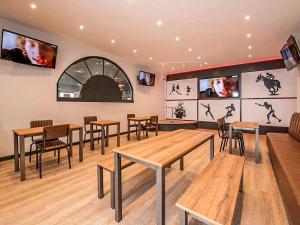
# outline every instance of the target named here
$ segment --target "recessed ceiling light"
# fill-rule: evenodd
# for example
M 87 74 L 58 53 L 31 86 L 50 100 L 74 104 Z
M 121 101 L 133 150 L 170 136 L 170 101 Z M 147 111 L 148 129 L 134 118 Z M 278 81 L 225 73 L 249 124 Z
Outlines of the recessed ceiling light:
M 208 65 L 208 63 L 206 62 L 204 62 L 204 65 Z
M 137 53 L 137 50 L 135 49 L 134 48 L 133 53 Z
M 250 15 L 247 15 L 243 18 L 246 20 L 250 20 Z
M 115 44 L 115 40 L 111 40 L 111 43 L 114 44 Z
M 252 36 L 249 32 L 247 35 L 246 33 L 246 37 L 249 38 Z
M 249 46 L 248 47 L 249 50 L 253 48 L 252 47 L 251 45 Z
M 192 48 L 189 48 L 188 51 L 191 52 L 192 52 Z
M 196 58 L 200 60 L 202 58 L 199 56 Z
M 252 54 L 249 54 L 248 57 L 251 58 L 252 58 Z
M 180 40 L 180 37 L 175 37 L 175 40 L 178 41 Z
M 36 4 L 32 4 L 34 3 L 30 4 L 31 9 L 36 9 L 37 8 Z
M 83 24 L 82 26 L 81 24 L 79 27 L 80 30 L 83 30 L 84 28 Z
M 153 58 L 151 57 L 149 57 L 149 60 L 153 60 Z
M 158 20 L 157 23 L 158 26 L 162 26 L 162 21 L 160 20 Z
M 170 69 L 174 71 L 176 69 L 173 67 Z

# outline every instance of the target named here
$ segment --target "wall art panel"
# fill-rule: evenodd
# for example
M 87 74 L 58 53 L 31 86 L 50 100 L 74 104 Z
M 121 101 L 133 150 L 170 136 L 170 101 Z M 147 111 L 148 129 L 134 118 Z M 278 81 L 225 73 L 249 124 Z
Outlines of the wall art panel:
M 166 95 L 166 99 L 169 100 L 191 99 L 196 99 L 198 98 L 197 87 L 198 83 L 197 82 L 197 78 L 193 78 L 195 79 L 188 79 L 171 81 L 167 81 L 167 86 L 166 91 L 167 91 Z
M 171 119 L 172 117 L 172 111 L 173 113 L 173 117 L 174 119 L 191 120 L 197 120 L 197 100 L 187 100 L 185 101 L 167 101 L 166 106 L 167 107 L 166 110 L 167 114 L 166 117 L 167 119 Z

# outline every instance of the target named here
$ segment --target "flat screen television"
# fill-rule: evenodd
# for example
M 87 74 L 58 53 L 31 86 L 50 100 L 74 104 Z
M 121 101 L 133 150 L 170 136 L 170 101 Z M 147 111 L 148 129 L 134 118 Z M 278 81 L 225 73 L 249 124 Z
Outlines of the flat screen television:
M 57 51 L 58 47 L 52 44 L 19 34 L 11 31 L 6 30 L 2 30 L 1 55 L 1 59 L 12 61 L 18 63 L 48 68 L 55 68 L 56 63 Z
M 140 71 L 138 77 L 138 83 L 141 85 L 150 86 L 154 86 L 155 80 L 155 74 L 143 71 Z
M 239 93 L 239 75 L 234 75 L 232 76 L 222 76 L 213 78 L 201 79 L 199 80 L 199 84 L 200 98 L 238 98 L 240 94 Z
M 290 36 L 289 40 L 288 38 L 286 45 L 285 43 L 283 47 L 281 50 L 281 54 L 284 61 L 284 63 L 288 71 L 293 69 L 295 67 L 300 63 L 300 53 L 299 48 L 295 39 L 293 36 Z

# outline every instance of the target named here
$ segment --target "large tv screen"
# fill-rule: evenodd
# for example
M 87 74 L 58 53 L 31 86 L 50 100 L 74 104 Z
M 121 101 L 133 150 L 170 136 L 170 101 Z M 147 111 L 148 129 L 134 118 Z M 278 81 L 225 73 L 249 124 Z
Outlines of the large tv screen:
M 8 60 L 19 63 L 30 65 L 38 66 L 48 68 L 55 68 L 56 63 L 57 51 L 58 46 L 48 43 L 32 38 L 13 32 L 6 30 L 2 30 L 1 54 L 1 59 Z
M 294 37 L 292 36 L 291 35 L 287 42 L 283 47 L 281 50 L 281 54 L 284 61 L 284 63 L 288 71 L 292 69 L 297 66 L 297 65 L 300 61 L 300 51 L 298 47 L 297 43 Z
M 150 72 L 140 71 L 138 77 L 138 83 L 141 85 L 150 86 L 154 86 L 155 80 L 155 74 L 149 73 Z
M 239 96 L 239 78 L 238 74 L 233 76 L 226 76 L 218 77 L 214 78 L 202 79 L 199 80 L 199 84 L 200 98 L 231 98 L 238 98 Z

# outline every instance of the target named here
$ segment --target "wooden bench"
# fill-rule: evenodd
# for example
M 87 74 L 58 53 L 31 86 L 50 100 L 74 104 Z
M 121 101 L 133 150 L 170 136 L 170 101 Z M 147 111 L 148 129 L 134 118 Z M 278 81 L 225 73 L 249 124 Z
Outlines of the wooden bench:
M 180 198 L 176 205 L 179 209 L 180 225 L 188 225 L 188 215 L 189 215 L 198 220 L 207 224 L 217 224 L 228 225 L 232 224 L 237 202 L 239 191 L 243 192 L 243 170 L 245 159 L 246 158 L 223 153 L 219 153 L 208 165 L 201 174 L 191 185 Z
M 103 177 L 103 169 L 109 172 L 110 172 L 111 186 L 111 208 L 114 209 L 115 207 L 115 181 L 114 176 L 115 172 L 114 163 L 114 154 L 112 153 L 109 154 L 100 156 L 100 159 L 97 164 L 98 190 L 98 198 L 101 199 L 104 197 L 104 191 L 103 184 L 104 186 Z M 121 164 L 121 168 L 124 169 L 133 164 L 135 163 L 125 159 L 122 159 Z

